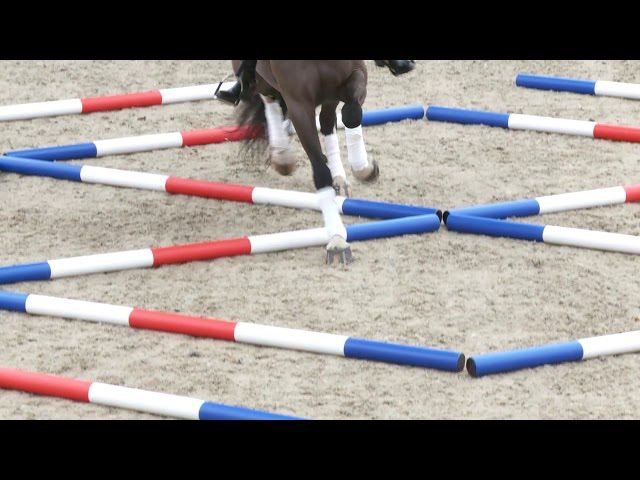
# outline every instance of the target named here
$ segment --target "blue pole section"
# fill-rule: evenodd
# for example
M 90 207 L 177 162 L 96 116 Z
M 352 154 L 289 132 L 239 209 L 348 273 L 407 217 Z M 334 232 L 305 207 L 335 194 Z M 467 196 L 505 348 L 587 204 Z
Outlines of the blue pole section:
M 17 150 L 6 152 L 5 155 L 16 157 L 24 157 L 32 159 L 53 161 L 58 160 L 64 160 L 88 158 L 92 158 L 97 156 L 97 149 L 94 143 L 82 143 L 76 144 L 31 149 Z
M 382 124 L 390 122 L 396 122 L 411 119 L 419 120 L 424 118 L 425 110 L 422 105 L 412 105 L 410 106 L 394 107 L 385 109 L 365 111 L 362 117 L 362 126 L 369 126 Z
M 588 94 L 595 95 L 595 91 L 596 81 L 576 79 L 570 78 L 519 73 L 516 77 L 516 85 L 522 87 L 546 90 L 563 91 L 584 94 Z
M 408 234 L 413 234 L 436 231 L 440 226 L 440 218 L 434 214 L 425 215 L 378 221 L 366 223 L 350 225 L 345 225 L 347 233 L 347 241 L 356 241 L 397 236 Z
M 459 372 L 464 368 L 465 357 L 463 353 L 439 349 L 396 344 L 349 337 L 345 343 L 344 350 L 345 357 L 365 359 L 430 368 L 448 371 Z
M 13 311 L 26 312 L 26 303 L 28 295 L 20 293 L 5 291 L 0 290 L 0 309 Z
M 548 345 L 502 352 L 489 353 L 470 357 L 467 362 L 467 369 L 470 375 L 474 377 L 480 377 L 486 375 L 540 366 L 546 364 L 553 364 L 581 360 L 583 356 L 583 349 L 581 344 L 577 341 L 566 342 Z
M 278 414 L 241 407 L 236 407 L 218 403 L 208 402 L 204 402 L 200 408 L 199 415 L 199 420 L 304 420 L 301 418 Z
M 448 214 L 455 214 L 478 217 L 483 217 L 501 219 L 509 217 L 522 217 L 538 215 L 540 211 L 539 203 L 534 199 L 527 199 L 514 201 L 489 204 L 485 204 L 448 210 Z
M 45 280 L 49 280 L 51 277 L 51 270 L 48 262 L 38 262 L 36 263 L 20 264 L 4 267 L 0 267 L 0 284 L 8 284 L 26 281 Z
M 446 107 L 436 106 L 427 106 L 426 117 L 428 120 L 449 122 L 465 124 L 479 124 L 497 127 L 508 128 L 508 122 L 510 114 L 466 109 Z
M 433 214 L 439 211 L 434 208 L 418 206 L 398 204 L 357 199 L 350 198 L 346 198 L 342 205 L 342 213 L 348 215 L 359 216 L 371 218 L 376 218 L 389 219 L 420 215 Z
M 504 237 L 543 242 L 543 237 L 544 225 L 540 225 L 512 222 L 510 221 L 468 216 L 454 214 L 450 214 L 447 218 L 446 225 L 448 230 L 467 233 L 480 234 L 499 237 Z
M 0 170 L 27 175 L 43 176 L 80 182 L 82 166 L 78 165 L 67 164 L 37 160 L 27 158 L 6 156 L 0 157 Z

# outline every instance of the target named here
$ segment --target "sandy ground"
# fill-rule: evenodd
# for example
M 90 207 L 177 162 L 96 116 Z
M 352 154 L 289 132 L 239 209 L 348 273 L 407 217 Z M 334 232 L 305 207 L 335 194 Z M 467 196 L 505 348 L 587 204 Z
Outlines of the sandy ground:
M 437 233 L 353 244 L 357 261 L 347 271 L 323 266 L 323 248 L 317 248 L 7 286 L 8 290 L 36 293 L 454 349 L 470 354 L 639 329 L 637 256 L 453 233 L 443 228 Z M 547 419 L 640 418 L 638 356 L 625 355 L 474 379 L 464 372 L 456 374 L 76 321 L 0 312 L 0 365 L 191 396 L 318 419 Z M 357 197 L 452 208 L 458 206 L 636 183 L 639 146 L 587 138 L 420 121 L 366 128 L 365 137 L 371 155 L 381 162 L 381 180 L 373 185 L 354 185 Z M 233 203 L 9 174 L 0 174 L 0 265 L 321 226 L 321 216 L 314 212 Z M 515 88 L 514 77 L 520 71 L 635 82 L 640 80 L 639 62 L 587 61 L 576 62 L 422 61 L 413 73 L 397 78 L 370 63 L 369 93 L 364 109 L 416 103 L 447 105 L 628 124 L 639 124 L 639 102 Z M 0 105 L 215 82 L 227 74 L 228 61 L 64 61 L 4 61 L 0 78 Z M 233 124 L 232 108 L 212 101 L 159 107 L 3 123 L 0 138 L 3 150 Z M 242 160 L 238 143 L 92 159 L 87 164 L 305 191 L 312 190 L 311 171 L 299 144 L 295 144 L 303 165 L 292 177 L 280 177 L 257 160 Z M 157 417 L 140 413 L 1 390 L 1 419 L 137 419 Z M 635 204 L 545 216 L 532 221 L 640 235 L 640 208 Z

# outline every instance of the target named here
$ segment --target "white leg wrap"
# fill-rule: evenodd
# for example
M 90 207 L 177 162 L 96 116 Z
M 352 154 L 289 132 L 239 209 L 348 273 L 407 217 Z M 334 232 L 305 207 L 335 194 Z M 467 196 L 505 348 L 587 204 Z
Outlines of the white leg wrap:
M 335 200 L 336 195 L 335 190 L 331 187 L 326 187 L 317 191 L 318 197 L 326 228 L 330 239 L 336 234 L 346 240 L 347 236 L 346 230 L 339 213 Z
M 363 138 L 362 127 L 361 125 L 355 128 L 345 128 L 345 132 L 349 163 L 354 171 L 362 170 L 368 166 L 368 162 L 367 155 Z
M 330 170 L 333 178 L 340 176 L 346 179 L 346 174 L 341 160 L 338 136 L 335 130 L 332 134 L 324 136 L 325 153 L 327 157 Z
M 290 144 L 288 135 L 284 128 L 283 121 L 284 123 L 283 112 L 278 102 L 273 100 L 268 97 L 261 95 L 261 97 L 265 106 L 265 114 L 267 122 L 269 141 L 271 147 L 282 149 L 288 149 Z

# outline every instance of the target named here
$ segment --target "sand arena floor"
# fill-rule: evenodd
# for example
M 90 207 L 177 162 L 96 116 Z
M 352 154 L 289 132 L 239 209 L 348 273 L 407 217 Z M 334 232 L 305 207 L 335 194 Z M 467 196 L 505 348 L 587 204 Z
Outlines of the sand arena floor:
M 471 354 L 639 329 L 637 256 L 453 233 L 442 227 L 439 233 L 356 243 L 353 249 L 358 261 L 345 270 L 323 266 L 323 248 L 318 248 L 13 285 L 7 290 L 44 294 L 453 349 Z M 548 419 L 639 418 L 640 403 L 637 355 L 611 357 L 474 379 L 463 373 L 456 374 L 77 321 L 0 312 L 0 365 L 178 394 L 319 419 Z M 639 145 L 578 137 L 419 121 L 408 121 L 365 129 L 365 142 L 382 167 L 380 181 L 372 185 L 355 184 L 354 196 L 442 208 L 637 183 Z M 233 203 L 1 173 L 0 178 L 0 265 L 322 226 L 322 217 L 314 212 Z M 414 73 L 396 78 L 371 63 L 366 109 L 417 103 L 443 105 L 639 125 L 637 101 L 515 88 L 514 76 L 521 71 L 587 78 L 639 82 L 640 63 L 609 61 L 419 61 Z M 0 79 L 0 105 L 215 82 L 228 73 L 227 61 L 3 61 Z M 3 150 L 233 124 L 232 108 L 214 101 L 3 123 L 0 138 Z M 86 164 L 278 188 L 312 191 L 311 168 L 296 140 L 302 167 L 291 177 L 280 177 L 260 160 L 242 159 L 238 142 L 93 159 Z M 0 391 L 1 419 L 140 419 L 156 416 L 10 391 Z M 534 222 L 640 235 L 640 206 L 631 204 L 544 216 Z

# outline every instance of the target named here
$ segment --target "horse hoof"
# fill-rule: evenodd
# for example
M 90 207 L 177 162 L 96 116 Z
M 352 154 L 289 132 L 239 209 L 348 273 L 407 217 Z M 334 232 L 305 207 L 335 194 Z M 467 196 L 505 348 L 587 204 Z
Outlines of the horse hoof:
M 372 160 L 367 167 L 361 170 L 356 171 L 352 169 L 353 174 L 359 181 L 364 182 L 373 182 L 379 178 L 379 168 L 378 164 L 376 160 Z
M 354 260 L 352 253 L 351 248 L 344 238 L 337 235 L 334 235 L 327 246 L 325 263 L 328 265 L 340 264 L 345 265 L 351 264 Z
M 344 177 L 340 176 L 333 177 L 333 187 L 336 192 L 336 195 L 347 197 L 351 197 L 351 187 L 348 181 Z
M 272 150 L 270 158 L 270 161 L 274 169 L 280 174 L 284 176 L 291 175 L 297 168 L 297 160 L 291 152 L 287 150 Z

